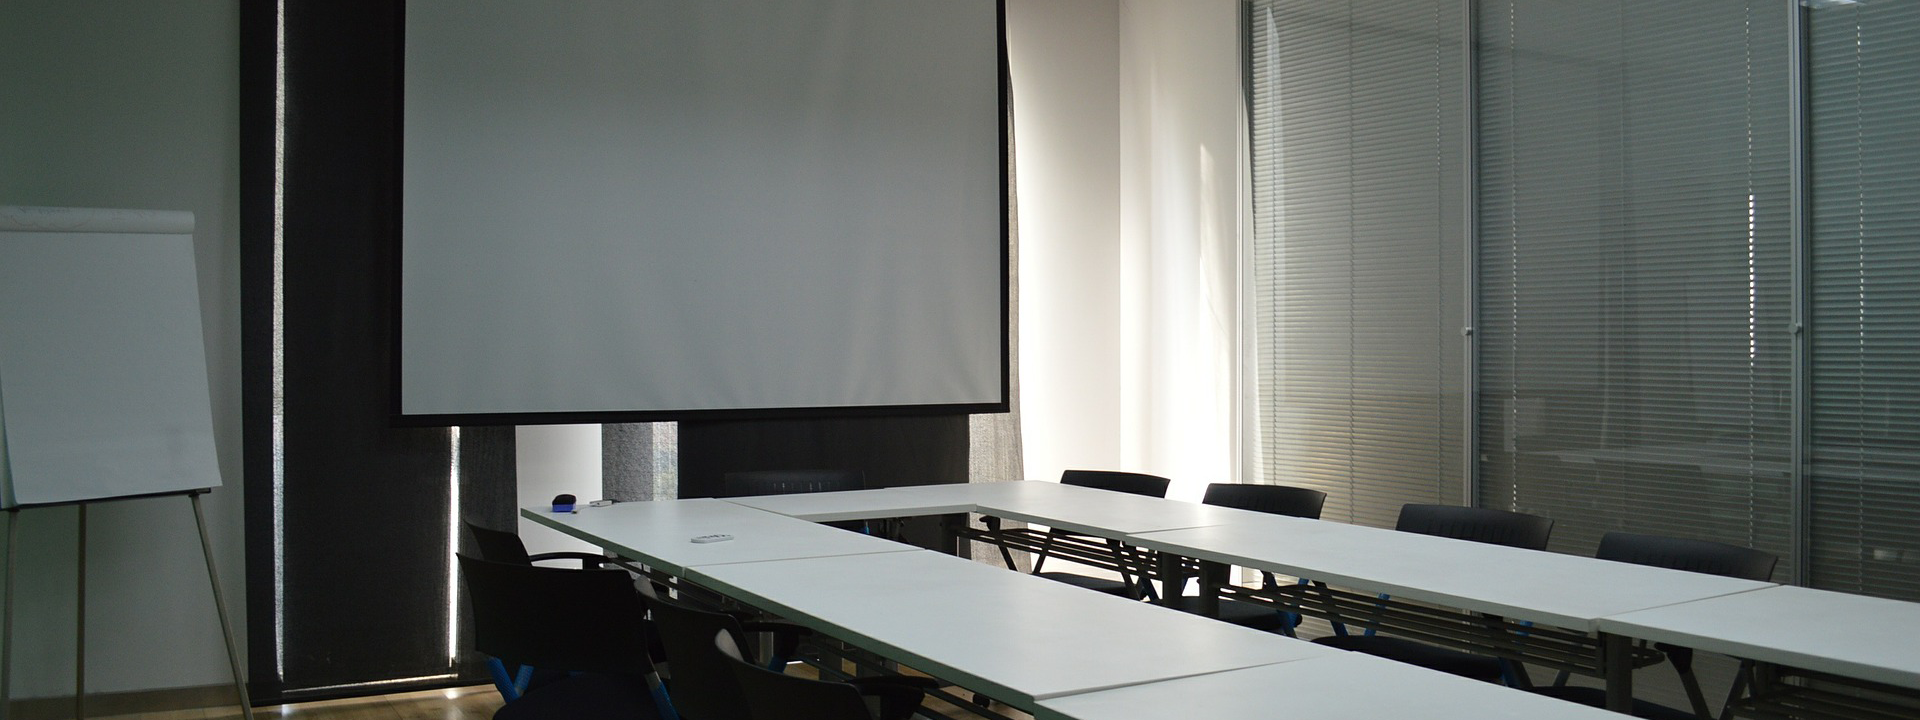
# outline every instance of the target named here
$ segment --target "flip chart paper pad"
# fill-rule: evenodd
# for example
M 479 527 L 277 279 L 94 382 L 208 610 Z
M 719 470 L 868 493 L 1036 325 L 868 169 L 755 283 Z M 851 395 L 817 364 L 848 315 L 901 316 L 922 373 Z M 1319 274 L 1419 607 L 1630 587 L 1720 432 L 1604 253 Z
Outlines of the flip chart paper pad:
M 209 488 L 220 484 L 213 439 L 210 397 L 193 248 L 193 216 L 186 212 L 0 207 L 0 502 L 5 506 L 57 503 Z

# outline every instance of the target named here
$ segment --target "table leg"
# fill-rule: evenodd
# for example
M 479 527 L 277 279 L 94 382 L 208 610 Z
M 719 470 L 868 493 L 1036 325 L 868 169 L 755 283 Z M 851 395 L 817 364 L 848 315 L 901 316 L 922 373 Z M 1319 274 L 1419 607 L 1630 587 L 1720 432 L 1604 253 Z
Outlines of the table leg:
M 1199 588 L 1198 611 L 1204 616 L 1217 618 L 1219 614 L 1219 592 L 1221 587 L 1226 584 L 1229 568 L 1226 564 L 1205 560 L 1199 562 Z
M 1158 552 L 1157 557 L 1158 572 L 1162 580 L 1162 596 L 1159 602 L 1164 605 L 1171 605 L 1183 594 L 1187 578 L 1181 557 L 1172 553 Z
M 1632 693 L 1633 677 L 1631 639 L 1626 636 L 1609 633 L 1601 633 L 1601 663 L 1605 681 L 1606 709 L 1620 713 L 1630 713 L 1633 699 Z
M 1008 570 L 1018 571 L 1017 563 L 1008 548 L 1002 544 L 997 536 L 1003 526 L 1000 518 L 993 516 L 982 516 L 982 521 L 988 532 L 996 535 L 996 539 L 992 543 L 998 550 Z M 968 516 L 959 515 L 960 521 L 964 525 Z M 966 556 L 970 558 L 970 551 Z

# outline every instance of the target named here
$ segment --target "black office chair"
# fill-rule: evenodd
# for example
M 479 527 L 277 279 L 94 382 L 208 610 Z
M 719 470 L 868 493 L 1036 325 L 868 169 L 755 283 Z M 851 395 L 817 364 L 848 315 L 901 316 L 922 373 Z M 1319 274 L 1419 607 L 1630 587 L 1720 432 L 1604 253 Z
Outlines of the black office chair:
M 1516 512 L 1446 505 L 1410 504 L 1403 506 L 1395 530 L 1541 551 L 1546 548 L 1553 524 L 1552 519 Z M 1524 678 L 1508 676 L 1510 672 L 1518 674 L 1519 668 L 1501 659 L 1477 655 L 1401 638 L 1376 635 L 1370 631 L 1363 635 L 1349 635 L 1343 626 L 1335 625 L 1336 635 L 1317 639 L 1315 643 L 1377 656 L 1475 679 L 1525 685 Z
M 727 633 L 716 633 L 713 641 L 716 651 L 725 658 L 749 711 L 747 720 L 906 720 L 916 712 L 924 696 L 924 691 L 903 686 L 892 686 L 883 694 L 868 694 L 864 690 L 845 683 L 826 682 L 799 677 L 760 667 L 745 660 L 739 646 Z
M 1553 525 L 1552 519 L 1528 514 L 1491 509 L 1429 504 L 1408 504 L 1403 507 L 1396 524 L 1395 530 L 1533 550 L 1545 550 Z
M 1032 573 L 1038 576 L 1092 590 L 1135 599 L 1154 596 L 1144 577 L 1138 580 L 1123 569 L 1118 580 L 1056 571 L 1043 571 L 1042 567 L 1056 538 L 1086 536 L 1059 529 L 1051 529 L 1035 558 Z M 1092 488 L 1152 497 L 1164 498 L 1171 481 L 1167 478 L 1148 474 L 1114 471 L 1067 470 L 1062 473 L 1060 484 Z M 1125 568 L 1132 552 L 1120 541 L 1108 539 L 1106 543 L 1116 564 Z
M 580 569 L 597 569 L 607 561 L 606 557 L 590 553 L 565 551 L 529 554 L 519 536 L 515 533 L 491 529 L 468 521 L 463 522 L 482 560 L 528 566 L 540 562 L 577 562 Z M 487 665 L 494 684 L 504 701 L 511 702 L 532 687 L 563 677 L 565 670 L 537 671 L 533 665 L 521 665 L 510 672 L 499 657 L 489 657 Z
M 1305 488 L 1277 485 L 1215 483 L 1209 485 L 1201 502 L 1205 504 L 1300 518 L 1319 519 L 1327 495 L 1323 492 Z M 1218 604 L 1218 619 L 1238 625 L 1268 631 L 1290 633 L 1298 621 L 1296 616 L 1263 604 L 1222 598 Z M 1194 596 L 1172 596 L 1179 589 L 1164 589 L 1168 596 L 1165 606 L 1188 612 L 1199 612 L 1199 598 Z M 1277 585 L 1272 573 L 1262 571 L 1263 588 L 1272 589 Z
M 845 491 L 865 489 L 864 473 L 856 470 L 766 470 L 731 472 L 723 475 L 720 490 L 715 496 L 721 498 Z M 855 520 L 823 523 L 832 527 L 873 534 L 873 530 L 865 521 Z
M 473 606 L 476 648 L 487 655 L 526 666 L 569 669 L 573 674 L 534 688 L 507 703 L 494 714 L 495 720 L 541 720 L 560 717 L 599 720 L 656 720 L 663 717 L 661 685 L 649 659 L 644 611 L 627 572 L 617 570 L 549 568 L 517 563 L 489 561 L 460 554 L 458 560 Z
M 579 552 L 551 552 L 536 554 L 529 554 L 519 536 L 515 533 L 491 529 L 469 522 L 463 522 L 481 558 L 489 561 L 522 564 L 556 561 L 578 561 L 582 569 L 597 568 L 609 559 L 605 556 L 591 553 Z
M 1623 532 L 1609 532 L 1602 538 L 1595 556 L 1600 559 L 1759 581 L 1769 580 L 1777 563 L 1775 555 L 1751 548 L 1710 541 Z M 1655 647 L 1674 668 L 1688 697 L 1692 713 L 1641 700 L 1634 700 L 1631 712 L 1634 716 L 1651 720 L 1708 720 L 1713 717 L 1692 667 L 1693 652 L 1692 648 L 1656 642 Z M 1565 686 L 1570 674 L 1562 671 L 1550 687 L 1534 688 L 1537 693 L 1596 707 L 1605 707 L 1605 690 L 1598 688 Z
M 773 666 L 781 667 L 794 653 L 804 629 L 783 623 L 744 623 L 732 615 L 695 608 L 677 600 L 650 598 L 647 602 L 664 645 L 672 680 L 670 690 L 673 707 L 684 720 L 732 720 L 749 716 L 749 707 L 730 666 L 734 663 L 715 647 L 715 636 L 723 636 L 738 648 L 746 648 L 747 632 L 774 631 Z M 902 686 L 916 693 L 908 714 L 918 705 L 920 688 L 935 686 L 929 678 L 856 678 L 848 682 L 856 695 L 903 693 Z

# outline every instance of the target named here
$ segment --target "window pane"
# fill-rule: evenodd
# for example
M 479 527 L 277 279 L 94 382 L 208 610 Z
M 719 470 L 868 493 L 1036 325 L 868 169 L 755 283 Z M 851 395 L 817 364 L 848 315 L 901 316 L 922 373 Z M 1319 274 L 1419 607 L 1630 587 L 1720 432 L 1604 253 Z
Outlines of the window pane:
M 1554 517 L 1556 549 L 1589 554 L 1606 531 L 1629 530 L 1749 544 L 1790 558 L 1791 264 L 1787 7 L 1776 2 L 1554 2 L 1517 0 L 1479 5 L 1479 328 L 1481 504 Z
M 1403 502 L 1461 502 L 1463 325 L 1465 76 L 1464 13 L 1457 0 L 1387 0 L 1352 5 L 1292 0 L 1258 0 L 1248 6 L 1252 148 L 1259 455 L 1260 481 L 1312 487 L 1329 493 L 1324 517 L 1390 527 Z
M 1821 5 L 1809 10 L 1812 213 L 1812 417 L 1810 425 L 1812 582 L 1817 587 L 1920 601 L 1920 538 L 1912 529 L 1920 511 L 1920 201 L 1920 112 L 1920 2 Z

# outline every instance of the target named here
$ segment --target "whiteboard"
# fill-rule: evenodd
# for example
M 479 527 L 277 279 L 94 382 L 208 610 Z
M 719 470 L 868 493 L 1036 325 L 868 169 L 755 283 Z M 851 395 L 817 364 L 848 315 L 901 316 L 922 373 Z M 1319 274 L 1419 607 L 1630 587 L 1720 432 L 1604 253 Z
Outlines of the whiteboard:
M 193 216 L 190 212 L 0 207 L 0 507 L 61 503 L 203 489 L 219 485 L 193 244 Z

